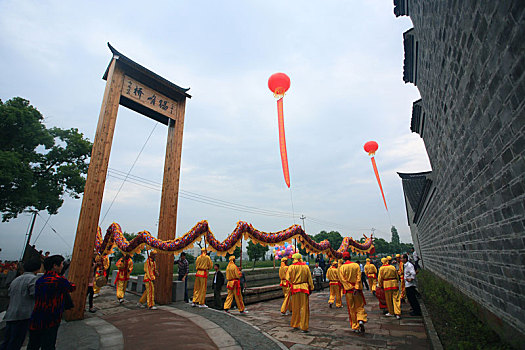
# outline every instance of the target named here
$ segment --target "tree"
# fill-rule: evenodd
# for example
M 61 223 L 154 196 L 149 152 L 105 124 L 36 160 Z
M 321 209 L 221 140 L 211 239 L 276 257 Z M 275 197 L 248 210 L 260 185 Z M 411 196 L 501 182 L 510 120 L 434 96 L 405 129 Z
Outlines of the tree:
M 247 251 L 248 255 L 250 259 L 254 261 L 253 267 L 255 267 L 255 262 L 263 257 L 268 250 L 269 250 L 269 246 L 263 246 L 258 244 L 254 244 L 251 240 L 248 242 Z
M 394 225 L 393 227 L 392 225 L 391 230 L 392 235 L 391 239 L 391 243 L 398 245 L 400 244 L 400 240 L 398 232 Z
M 328 232 L 324 231 L 322 231 L 311 238 L 318 243 L 326 239 L 327 240 L 329 241 L 333 249 L 336 250 L 341 246 L 343 239 L 343 238 L 339 232 L 335 231 Z
M 74 128 L 66 130 L 58 128 L 47 129 L 43 122 L 44 118 L 38 110 L 30 105 L 30 101 L 17 97 L 3 103 L 0 99 L 0 211 L 4 222 L 16 217 L 26 209 L 47 210 L 49 214 L 56 214 L 63 203 L 63 193 L 78 199 L 84 190 L 85 180 L 92 143 Z

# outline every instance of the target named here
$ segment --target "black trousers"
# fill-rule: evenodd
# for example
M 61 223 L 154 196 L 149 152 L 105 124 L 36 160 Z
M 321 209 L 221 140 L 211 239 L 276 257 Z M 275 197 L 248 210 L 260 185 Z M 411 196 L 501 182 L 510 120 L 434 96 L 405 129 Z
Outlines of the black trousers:
M 412 287 L 406 287 L 406 292 L 408 300 L 412 308 L 414 313 L 418 315 L 421 315 L 421 309 L 418 301 L 416 295 L 417 291 L 415 286 L 410 286 Z
M 5 333 L 5 338 L 3 343 L 0 347 L 1 350 L 19 350 L 22 346 L 26 336 L 29 326 L 30 319 L 25 320 L 9 321 L 6 322 Z
M 38 349 L 47 350 L 54 350 L 55 348 L 58 329 L 59 325 L 50 328 L 39 330 L 30 330 L 29 335 L 29 342 L 27 346 L 27 350 L 40 350 Z
M 323 289 L 322 286 L 323 276 L 314 276 L 314 284 L 315 290 L 320 291 Z
M 219 289 L 215 287 L 214 290 L 214 298 L 215 308 L 221 310 L 223 309 L 223 304 L 222 300 L 221 293 L 222 288 Z
M 361 279 L 363 286 L 366 286 L 366 289 L 368 290 L 371 288 L 369 288 L 367 275 L 363 272 L 361 272 Z
M 187 287 L 187 282 L 188 278 L 186 276 L 186 279 L 184 281 L 184 300 L 186 303 L 189 302 Z M 179 275 L 178 277 L 178 281 L 182 281 L 183 277 L 184 277 L 183 275 Z
M 94 291 L 93 286 L 88 286 L 87 292 L 88 298 L 89 308 L 92 309 L 93 307 L 93 303 Z

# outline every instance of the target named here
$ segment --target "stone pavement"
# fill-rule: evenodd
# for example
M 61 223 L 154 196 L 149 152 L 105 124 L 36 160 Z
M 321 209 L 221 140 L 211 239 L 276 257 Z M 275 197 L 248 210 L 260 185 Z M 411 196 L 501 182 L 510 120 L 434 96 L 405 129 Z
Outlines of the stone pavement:
M 310 309 L 309 334 L 291 330 L 290 323 L 291 316 L 282 316 L 279 311 L 283 298 L 256 304 L 250 305 L 250 313 L 242 319 L 257 327 L 283 343 L 291 349 L 395 349 L 408 348 L 412 350 L 421 349 L 430 349 L 430 345 L 422 318 L 408 316 L 410 308 L 408 304 L 402 304 L 402 320 L 397 320 L 392 317 L 385 317 L 379 309 L 377 299 L 368 291 L 364 291 L 366 302 L 365 309 L 368 315 L 368 322 L 366 326 L 366 333 L 362 335 L 354 333 L 350 330 L 346 302 L 343 297 L 343 308 L 329 308 L 327 303 L 329 295 L 328 290 L 321 292 L 314 292 L 310 297 Z
M 242 315 L 235 310 L 229 313 L 212 309 L 196 308 L 182 302 L 172 304 L 168 306 L 159 306 L 158 310 L 141 309 L 137 304 L 139 296 L 126 292 L 126 302 L 120 305 L 116 300 L 114 287 L 103 287 L 100 297 L 95 299 L 95 305 L 99 310 L 94 314 L 86 312 L 84 321 L 63 322 L 59 330 L 57 342 L 57 350 L 74 349 L 101 349 L 105 350 L 173 348 L 181 344 L 186 349 L 222 349 L 226 350 L 249 349 L 265 350 L 276 349 L 394 349 L 410 347 L 410 350 L 430 349 L 422 318 L 405 316 L 400 320 L 385 317 L 379 309 L 377 300 L 370 292 L 364 291 L 367 302 L 368 321 L 365 335 L 356 334 L 350 331 L 346 306 L 340 309 L 327 307 L 328 292 L 314 293 L 310 298 L 310 332 L 305 334 L 291 329 L 289 325 L 291 316 L 281 316 L 280 309 L 282 298 L 250 305 L 248 314 Z M 409 307 L 403 303 L 403 314 L 407 316 Z

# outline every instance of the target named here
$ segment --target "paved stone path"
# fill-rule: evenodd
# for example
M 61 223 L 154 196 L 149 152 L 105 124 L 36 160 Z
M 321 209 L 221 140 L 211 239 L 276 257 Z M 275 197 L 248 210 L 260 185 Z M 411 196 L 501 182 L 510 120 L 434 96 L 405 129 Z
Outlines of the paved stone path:
M 100 297 L 95 299 L 95 305 L 99 310 L 94 314 L 86 312 L 86 318 L 81 321 L 63 323 L 60 328 L 57 343 L 57 349 L 101 349 L 105 350 L 173 348 L 180 345 L 188 349 L 219 349 L 228 350 L 251 349 L 263 350 L 276 349 L 393 349 L 410 348 L 410 350 L 430 349 L 422 318 L 405 316 L 400 320 L 385 317 L 379 309 L 377 300 L 370 292 L 364 291 L 367 303 L 365 308 L 368 314 L 368 321 L 365 335 L 356 334 L 350 331 L 346 306 L 340 309 L 327 307 L 328 292 L 314 293 L 310 298 L 310 332 L 305 334 L 292 330 L 289 324 L 291 316 L 281 316 L 280 309 L 282 298 L 246 306 L 250 313 L 242 315 L 235 310 L 228 314 L 222 311 L 193 307 L 182 302 L 172 304 L 168 306 L 159 306 L 159 310 L 147 310 L 137 306 L 138 296 L 130 293 L 126 293 L 126 302 L 120 305 L 116 300 L 114 288 L 104 287 Z M 403 315 L 408 315 L 409 305 L 402 304 Z
M 327 303 L 329 294 L 326 289 L 322 292 L 314 292 L 310 297 L 310 314 L 309 333 L 294 332 L 290 326 L 291 316 L 282 316 L 279 311 L 283 298 L 247 306 L 249 307 L 250 313 L 244 317 L 245 321 L 255 325 L 263 331 L 274 337 L 291 349 L 402 349 L 430 349 L 430 343 L 427 337 L 422 317 L 407 316 L 410 308 L 408 304 L 402 304 L 402 320 L 397 320 L 391 317 L 385 317 L 379 309 L 377 299 L 368 291 L 364 291 L 367 304 L 365 308 L 368 315 L 368 321 L 365 335 L 356 334 L 351 332 L 345 300 L 342 308 L 329 308 Z

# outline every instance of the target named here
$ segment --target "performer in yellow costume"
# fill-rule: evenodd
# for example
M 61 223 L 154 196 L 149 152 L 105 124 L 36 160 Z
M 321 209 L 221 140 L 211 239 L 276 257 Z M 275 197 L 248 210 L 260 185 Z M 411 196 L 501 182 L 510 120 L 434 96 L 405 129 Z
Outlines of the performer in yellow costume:
M 95 277 L 95 281 L 101 276 L 103 276 L 107 278 L 107 271 L 110 265 L 109 258 L 108 256 L 97 256 L 96 261 L 97 265 L 96 266 Z M 100 288 L 95 282 L 93 287 L 94 291 L 94 297 L 98 297 L 98 296 L 100 292 Z
M 366 263 L 364 267 L 365 273 L 367 276 L 369 284 L 373 294 L 375 295 L 377 280 L 377 269 L 374 265 L 370 263 L 370 259 L 368 258 L 367 257 L 366 262 Z
M 338 261 L 334 260 L 331 267 L 328 269 L 326 274 L 329 281 L 330 295 L 328 303 L 331 309 L 335 300 L 337 309 L 342 307 L 341 284 L 339 280 L 338 267 Z
M 126 254 L 125 256 L 121 258 L 117 261 L 116 266 L 118 269 L 116 280 L 116 285 L 117 293 L 116 291 L 117 298 L 120 303 L 124 302 L 124 298 L 125 292 L 131 271 L 133 270 L 133 262 L 130 255 Z
M 287 280 L 290 281 L 291 287 L 291 296 L 292 312 L 291 327 L 296 329 L 300 328 L 304 333 L 308 332 L 309 324 L 309 294 L 314 288 L 314 286 L 310 269 L 302 260 L 301 254 L 296 253 L 292 255 L 294 262 L 288 267 L 287 276 Z
M 388 257 L 384 265 L 379 270 L 378 281 L 378 285 L 384 289 L 385 293 L 385 298 L 388 310 L 387 316 L 394 316 L 398 319 L 400 319 L 401 310 L 400 307 L 399 282 L 399 276 L 396 270 L 393 266 L 389 264 L 389 260 Z
M 155 310 L 157 309 L 155 305 L 154 298 L 154 281 L 158 275 L 155 259 L 156 255 L 156 251 L 154 249 L 149 255 L 144 266 L 145 273 L 144 277 L 144 281 L 146 288 L 142 296 L 139 301 L 139 305 L 142 306 L 146 302 L 149 309 Z
M 338 277 L 339 275 L 340 267 L 342 266 L 344 262 L 343 259 L 339 259 L 338 262 Z M 343 293 L 344 289 L 340 281 L 339 280 L 340 286 L 340 295 L 342 301 L 343 298 Z
M 346 299 L 349 316 L 351 327 L 354 332 L 363 333 L 365 332 L 364 324 L 367 322 L 367 314 L 364 309 L 364 305 L 366 304 L 362 290 L 361 273 L 359 265 L 350 261 L 350 252 L 343 252 L 343 258 L 345 262 L 339 269 L 339 279 L 343 286 Z
M 196 269 L 197 271 L 195 277 L 192 306 L 197 306 L 206 308 L 208 307 L 205 303 L 206 292 L 207 284 L 208 271 L 213 267 L 213 264 L 205 248 L 201 248 L 201 254 L 196 260 Z
M 228 280 L 227 287 L 227 297 L 224 306 L 224 310 L 228 313 L 234 298 L 236 302 L 237 307 L 241 313 L 248 313 L 245 309 L 241 292 L 240 277 L 241 279 L 242 274 L 240 270 L 235 263 L 235 256 L 229 256 L 229 263 L 226 269 L 226 279 Z
M 286 279 L 288 267 L 286 263 L 288 258 L 284 257 L 281 260 L 281 265 L 279 270 L 280 284 L 284 295 L 284 299 L 281 308 L 281 315 L 288 315 L 292 310 L 290 298 L 290 282 Z
M 406 293 L 404 275 L 404 264 L 401 258 L 400 254 L 396 254 L 396 259 L 398 263 L 398 269 L 397 271 L 400 278 L 401 291 L 400 294 L 401 301 L 405 302 L 406 297 Z

